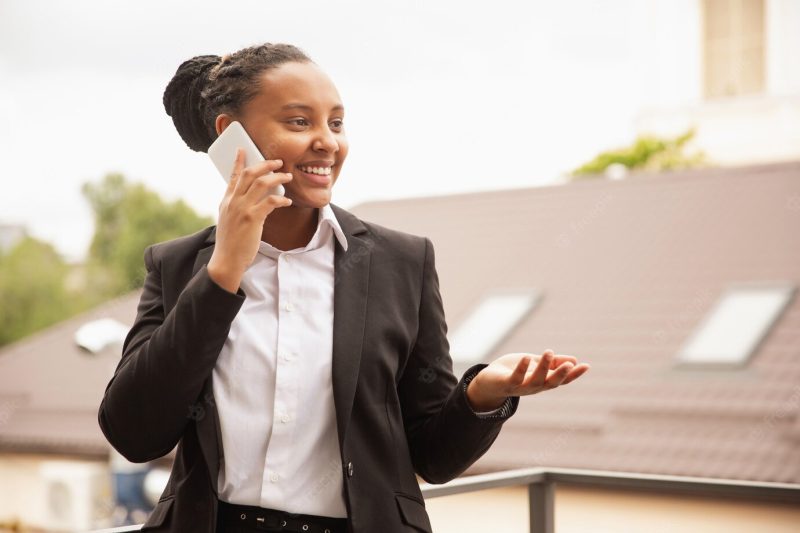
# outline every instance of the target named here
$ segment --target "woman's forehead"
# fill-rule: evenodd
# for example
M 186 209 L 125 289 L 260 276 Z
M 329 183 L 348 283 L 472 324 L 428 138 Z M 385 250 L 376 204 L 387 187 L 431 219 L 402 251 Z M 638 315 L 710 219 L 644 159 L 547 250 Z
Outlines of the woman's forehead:
M 297 108 L 303 105 L 324 110 L 332 110 L 343 107 L 337 90 L 331 79 L 319 67 L 312 63 L 290 62 L 269 70 L 262 74 L 261 89 L 254 99 L 260 100 L 259 107 L 263 105 L 280 112 L 286 108 Z

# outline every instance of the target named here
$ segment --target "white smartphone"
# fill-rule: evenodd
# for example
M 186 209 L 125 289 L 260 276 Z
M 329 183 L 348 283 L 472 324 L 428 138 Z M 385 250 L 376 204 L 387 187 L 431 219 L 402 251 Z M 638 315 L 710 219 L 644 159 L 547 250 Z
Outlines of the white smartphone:
M 236 152 L 237 148 L 243 148 L 245 152 L 244 167 L 249 166 L 265 160 L 263 156 L 242 125 L 237 121 L 232 121 L 209 147 L 207 152 L 213 162 L 225 181 L 229 183 L 235 164 Z M 267 193 L 285 196 L 285 190 L 282 184 L 279 184 Z

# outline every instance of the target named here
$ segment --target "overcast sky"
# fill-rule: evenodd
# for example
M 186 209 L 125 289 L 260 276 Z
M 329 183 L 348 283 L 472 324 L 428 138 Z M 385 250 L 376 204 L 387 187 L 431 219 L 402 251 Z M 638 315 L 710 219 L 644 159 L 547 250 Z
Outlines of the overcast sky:
M 350 153 L 334 190 L 333 202 L 347 208 L 364 201 L 550 184 L 601 150 L 628 143 L 634 139 L 633 118 L 646 99 L 642 73 L 648 62 L 646 30 L 636 23 L 642 9 L 636 0 L 563 0 L 558 2 L 376 1 L 168 1 L 50 1 L 0 0 L 0 159 L 3 165 L 0 222 L 25 224 L 33 234 L 52 242 L 71 260 L 83 256 L 93 232 L 91 213 L 80 192 L 82 182 L 100 180 L 107 172 L 122 172 L 129 180 L 142 181 L 168 199 L 183 198 L 201 213 L 215 216 L 225 186 L 206 155 L 192 152 L 182 142 L 160 103 L 164 88 L 182 61 L 198 54 L 223 54 L 259 42 L 289 42 L 302 48 L 332 77 L 345 104 Z

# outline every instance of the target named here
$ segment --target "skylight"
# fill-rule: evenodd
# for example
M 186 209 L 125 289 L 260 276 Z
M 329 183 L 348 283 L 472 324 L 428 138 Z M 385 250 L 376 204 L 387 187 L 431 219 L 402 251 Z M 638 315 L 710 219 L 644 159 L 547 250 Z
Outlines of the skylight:
M 755 285 L 729 288 L 720 298 L 683 347 L 678 358 L 683 362 L 695 364 L 744 364 L 781 314 L 793 296 L 794 287 L 787 285 Z
M 528 289 L 526 290 L 512 290 L 494 291 L 479 302 L 453 332 L 449 339 L 451 355 L 455 363 L 475 364 L 484 360 L 530 312 L 539 300 L 539 292 Z

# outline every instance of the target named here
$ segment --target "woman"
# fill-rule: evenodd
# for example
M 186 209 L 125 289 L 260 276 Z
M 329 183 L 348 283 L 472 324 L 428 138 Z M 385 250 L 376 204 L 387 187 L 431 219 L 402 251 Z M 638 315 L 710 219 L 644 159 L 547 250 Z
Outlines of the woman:
M 241 122 L 267 160 L 244 167 L 241 151 L 219 209 L 218 224 L 191 235 L 147 247 L 144 256 L 147 274 L 136 320 L 124 343 L 122 358 L 99 409 L 99 424 L 110 443 L 131 462 L 144 462 L 164 455 L 178 445 L 168 486 L 143 529 L 174 532 L 285 531 L 373 533 L 432 530 L 414 472 L 430 483 L 443 483 L 456 477 L 487 451 L 521 397 L 571 382 L 589 369 L 571 356 L 511 354 L 471 367 L 459 381 L 453 374 L 431 240 L 368 223 L 331 203 L 332 190 L 348 153 L 343 106 L 333 82 L 300 50 L 292 45 L 267 43 L 224 56 L 197 56 L 181 65 L 164 93 L 164 104 L 182 138 L 192 150 L 204 151 L 233 120 Z M 285 186 L 285 197 L 265 194 L 279 182 Z

